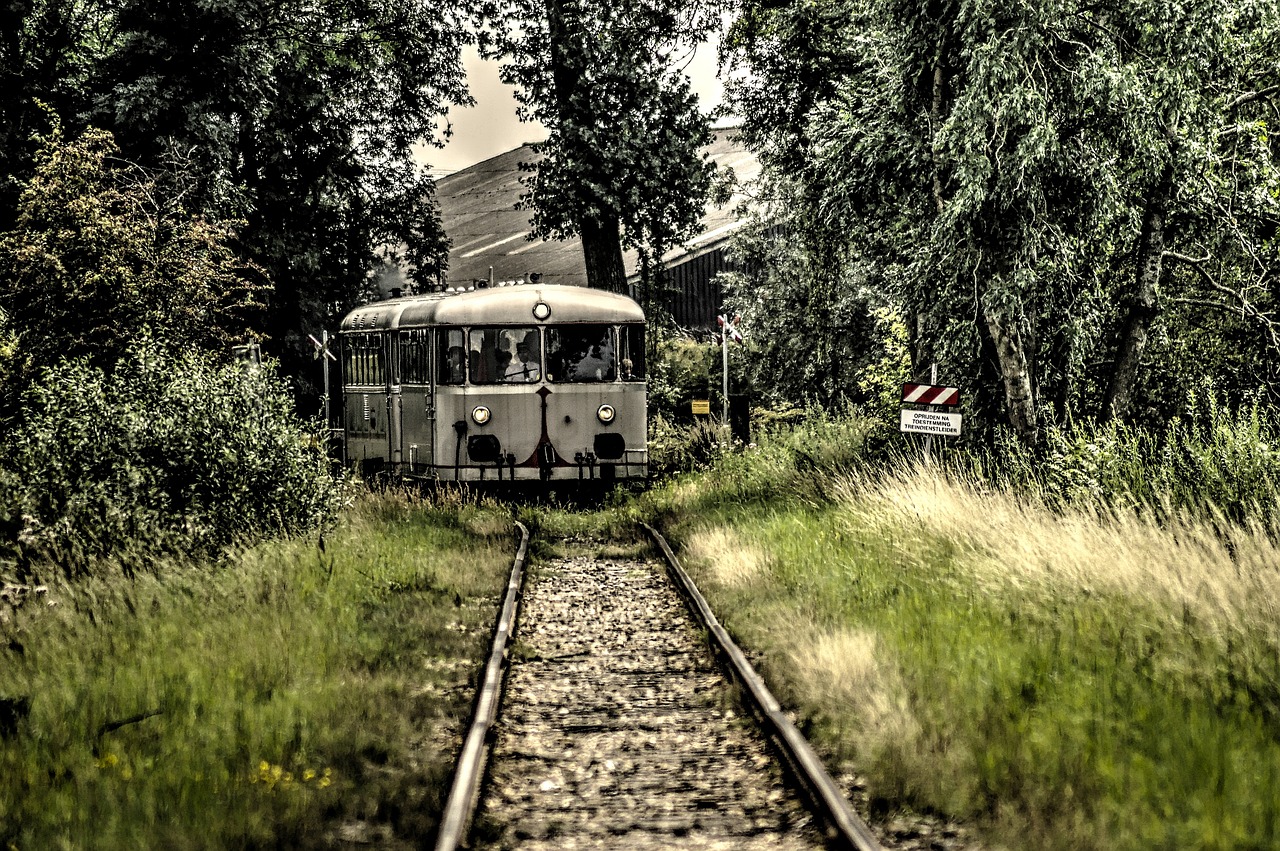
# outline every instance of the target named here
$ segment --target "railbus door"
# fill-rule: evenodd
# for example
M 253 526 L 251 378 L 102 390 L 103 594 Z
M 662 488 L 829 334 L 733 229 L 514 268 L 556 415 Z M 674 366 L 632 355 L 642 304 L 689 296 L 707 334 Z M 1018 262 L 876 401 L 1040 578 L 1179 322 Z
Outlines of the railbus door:
M 400 392 L 398 397 L 400 428 L 400 458 L 403 472 L 409 475 L 420 475 L 430 472 L 432 441 L 431 429 L 433 412 L 432 395 L 430 329 L 418 328 L 399 331 L 399 364 Z
M 454 425 L 465 416 L 467 365 L 466 337 L 464 329 L 456 326 L 440 326 L 435 329 L 435 343 L 433 357 L 433 383 L 427 435 L 429 451 L 427 456 L 433 464 L 433 471 L 438 478 L 452 480 L 458 478 L 458 464 L 462 463 L 463 437 Z
M 347 462 L 358 465 L 364 474 L 375 472 L 387 464 L 388 432 L 387 415 L 390 409 L 387 397 L 386 354 L 386 333 L 360 332 L 343 335 L 343 366 L 345 425 L 347 440 Z
M 403 431 L 402 418 L 403 412 L 400 371 L 400 341 L 398 333 L 386 333 L 388 350 L 387 355 L 387 433 L 388 441 L 387 456 L 390 469 L 394 473 L 401 473 L 403 460 Z

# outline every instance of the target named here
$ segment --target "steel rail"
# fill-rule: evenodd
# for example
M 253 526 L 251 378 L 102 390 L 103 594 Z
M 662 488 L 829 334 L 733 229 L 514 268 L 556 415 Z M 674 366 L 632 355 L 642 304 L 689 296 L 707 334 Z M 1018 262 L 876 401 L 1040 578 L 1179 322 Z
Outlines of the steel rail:
M 742 685 L 762 723 L 782 752 L 794 775 L 807 792 L 810 799 L 832 831 L 831 839 L 854 851 L 884 851 L 869 828 L 854 811 L 810 744 L 785 714 L 775 697 L 716 617 L 663 536 L 648 524 L 641 524 L 663 553 L 673 577 L 730 667 L 733 675 Z
M 528 529 L 517 520 L 516 525 L 521 538 L 512 568 L 501 613 L 495 628 L 489 656 L 473 710 L 471 723 L 457 762 L 448 798 L 442 814 L 435 851 L 455 851 L 464 841 L 478 803 L 490 731 L 498 713 L 508 660 L 508 643 L 514 631 L 524 577 L 529 537 Z

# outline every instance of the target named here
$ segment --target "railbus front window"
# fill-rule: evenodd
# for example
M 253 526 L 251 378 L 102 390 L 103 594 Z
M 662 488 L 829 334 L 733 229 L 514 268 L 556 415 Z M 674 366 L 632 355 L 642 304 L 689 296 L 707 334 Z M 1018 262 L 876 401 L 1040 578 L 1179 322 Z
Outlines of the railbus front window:
M 517 383 L 537 382 L 542 378 L 541 345 L 538 329 L 533 327 L 494 327 L 470 329 L 468 360 L 471 383 L 478 384 Z
M 617 351 L 613 326 L 594 324 L 551 326 L 546 329 L 546 347 L 548 380 L 559 383 L 574 383 L 613 382 L 617 376 Z

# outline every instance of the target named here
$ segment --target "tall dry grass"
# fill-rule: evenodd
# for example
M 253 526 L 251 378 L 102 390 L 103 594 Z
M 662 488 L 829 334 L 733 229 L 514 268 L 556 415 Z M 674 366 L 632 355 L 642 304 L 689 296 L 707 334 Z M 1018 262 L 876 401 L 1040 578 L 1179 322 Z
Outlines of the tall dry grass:
M 1187 510 L 1086 506 L 1052 510 L 1037 500 L 987 488 L 965 476 L 936 467 L 914 466 L 882 477 L 846 477 L 834 490 L 851 526 L 900 531 L 910 527 L 952 543 L 959 550 L 955 563 L 970 573 L 977 586 L 993 596 L 1029 592 L 1046 597 L 1105 592 L 1156 605 L 1171 618 L 1197 621 L 1206 632 L 1225 642 L 1232 637 L 1255 636 L 1280 645 L 1280 545 L 1257 518 L 1234 524 L 1217 511 L 1198 516 Z
M 934 466 L 901 465 L 890 471 L 821 471 L 808 499 L 775 488 L 772 497 L 749 500 L 697 495 L 725 475 L 677 481 L 649 500 L 677 513 L 668 525 L 714 609 L 754 657 L 784 703 L 794 707 L 827 752 L 866 778 L 871 796 L 887 805 L 925 809 L 968 821 L 992 848 L 1133 849 L 1176 847 L 1236 849 L 1280 846 L 1280 546 L 1260 521 L 1233 522 L 1222 512 L 1193 508 L 1050 504 L 1029 489 L 1008 490 Z M 735 493 L 765 493 L 744 481 Z

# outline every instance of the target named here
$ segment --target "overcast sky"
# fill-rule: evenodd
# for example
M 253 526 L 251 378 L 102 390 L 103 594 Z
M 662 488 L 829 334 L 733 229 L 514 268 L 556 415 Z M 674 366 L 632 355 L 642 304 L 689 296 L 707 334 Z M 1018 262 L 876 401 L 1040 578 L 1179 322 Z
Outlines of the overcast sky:
M 527 142 L 539 141 L 546 136 L 541 124 L 521 124 L 516 117 L 516 103 L 509 88 L 499 81 L 497 64 L 481 60 L 474 49 L 468 49 L 464 61 L 468 76 L 468 84 L 477 103 L 475 107 L 453 110 L 450 115 L 454 135 L 444 149 L 427 148 L 420 154 L 437 176 L 449 173 L 513 149 Z M 723 89 L 716 75 L 715 44 L 701 46 L 686 70 L 704 107 L 708 109 L 720 104 Z

